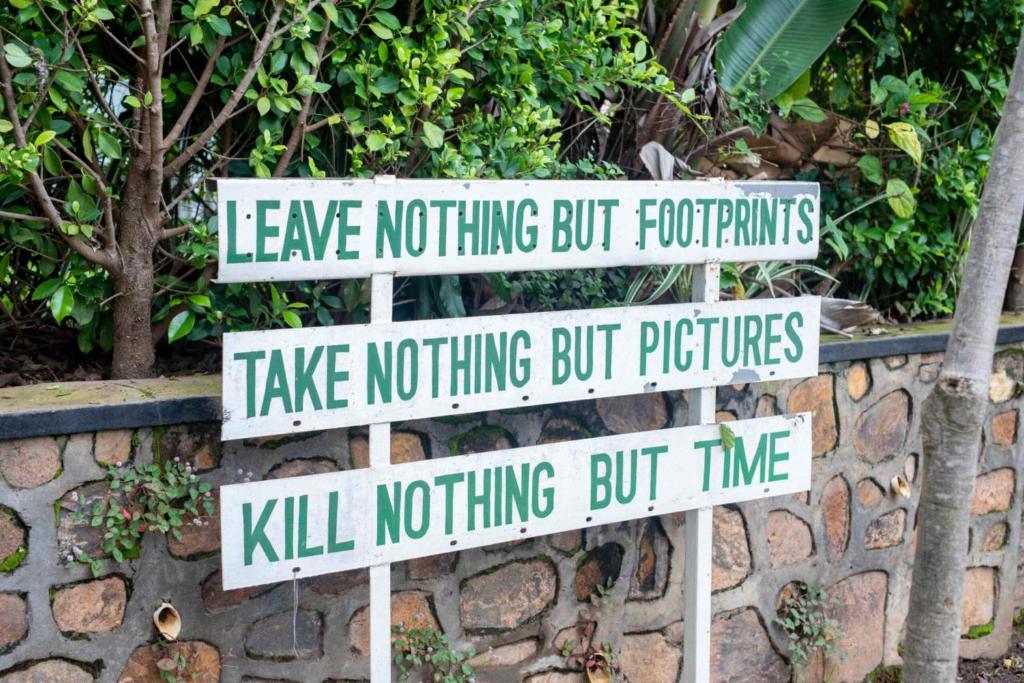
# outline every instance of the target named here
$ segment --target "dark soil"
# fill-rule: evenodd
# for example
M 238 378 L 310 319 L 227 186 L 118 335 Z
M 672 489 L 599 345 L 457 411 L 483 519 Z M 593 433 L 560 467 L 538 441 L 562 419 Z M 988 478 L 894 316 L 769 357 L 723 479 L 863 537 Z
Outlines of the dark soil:
M 1019 683 L 1024 682 L 1024 636 L 1015 631 L 1012 636 L 1009 650 L 1004 657 L 990 660 L 960 660 L 958 680 L 964 683 Z
M 22 334 L 15 338 L 0 334 L 0 387 L 64 381 L 108 380 L 111 363 L 109 354 L 101 352 L 84 354 L 79 350 L 73 332 L 49 327 L 34 334 Z M 220 372 L 220 344 L 191 343 L 187 345 L 158 345 L 156 366 L 152 376 L 176 376 Z

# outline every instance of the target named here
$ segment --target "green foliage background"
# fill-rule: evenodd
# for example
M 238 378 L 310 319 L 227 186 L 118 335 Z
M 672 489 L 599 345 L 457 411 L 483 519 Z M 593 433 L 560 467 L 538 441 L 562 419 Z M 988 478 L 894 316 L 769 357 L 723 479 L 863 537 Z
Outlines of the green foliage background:
M 366 282 L 214 285 L 217 226 L 202 175 L 210 169 L 235 176 L 357 176 L 597 178 L 643 175 L 640 163 L 605 150 L 601 139 L 644 126 L 633 106 L 639 94 L 664 96 L 683 109 L 696 93 L 668 79 L 643 31 L 646 6 L 631 0 L 350 0 L 308 3 L 287 0 L 288 30 L 273 40 L 229 125 L 188 162 L 176 167 L 172 149 L 165 198 L 173 207 L 169 228 L 189 229 L 158 248 L 154 320 L 163 339 L 201 341 L 231 330 L 365 321 L 369 294 Z M 764 101 L 755 79 L 709 119 L 687 114 L 683 126 L 709 133 L 743 123 L 763 131 L 773 113 L 789 121 L 820 121 L 833 114 L 852 125 L 856 171 L 806 164 L 795 177 L 821 181 L 826 222 L 819 269 L 784 271 L 794 290 L 820 287 L 826 270 L 835 278 L 834 295 L 866 300 L 896 320 L 951 314 L 972 219 L 976 212 L 1020 30 L 1024 0 L 866 0 L 841 33 L 790 90 Z M 134 81 L 126 50 L 139 46 L 139 14 L 131 4 L 109 0 L 12 0 L 0 7 L 7 63 L 13 70 L 19 116 L 32 119 L 27 150 L 12 144 L 10 122 L 0 114 L 0 297 L 5 329 L 19 333 L 55 323 L 74 334 L 81 352 L 110 349 L 113 284 L 107 272 L 81 258 L 47 223 L 15 217 L 35 213 L 25 192 L 25 170 L 44 171 L 63 211 L 65 233 L 94 244 L 103 225 L 104 181 L 115 204 L 127 173 L 132 141 L 124 133 L 153 95 Z M 619 269 L 414 279 L 398 283 L 398 318 L 458 316 L 485 306 L 530 310 L 614 305 L 625 300 L 636 273 Z M 197 75 L 213 54 L 211 86 L 196 110 L 209 117 L 242 79 L 270 3 L 253 0 L 190 0 L 174 4 L 175 54 L 160 82 L 169 128 L 193 94 Z M 59 40 L 67 29 L 82 37 L 98 87 L 91 87 L 82 57 Z M 285 150 L 308 97 L 311 103 L 303 146 L 291 157 Z M 656 17 L 669 16 L 675 3 L 655 2 Z M 706 94 L 707 83 L 697 83 L 696 97 Z

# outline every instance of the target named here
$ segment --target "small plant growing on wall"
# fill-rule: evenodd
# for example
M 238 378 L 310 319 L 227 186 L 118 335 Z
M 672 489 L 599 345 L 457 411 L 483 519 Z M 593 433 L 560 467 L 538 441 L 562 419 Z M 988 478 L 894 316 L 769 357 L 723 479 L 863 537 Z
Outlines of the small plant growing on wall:
M 801 582 L 795 592 L 785 598 L 774 621 L 786 632 L 788 639 L 788 648 L 791 661 L 799 669 L 805 667 L 814 655 L 820 651 L 825 661 L 841 659 L 842 655 L 837 646 L 838 640 L 844 636 L 840 622 L 827 616 L 827 609 L 835 605 L 835 598 L 828 595 L 826 589 Z M 831 680 L 830 674 L 825 680 Z
M 466 660 L 476 654 L 472 648 L 464 654 L 453 649 L 448 636 L 433 628 L 418 628 L 408 629 L 402 624 L 391 627 L 398 636 L 392 644 L 393 657 L 399 671 L 399 680 L 404 681 L 416 670 L 425 667 L 430 669 L 430 680 L 436 683 L 475 683 L 474 669 Z
M 180 541 L 183 536 L 181 528 L 189 518 L 195 525 L 208 523 L 198 518 L 205 514 L 212 514 L 214 507 L 210 485 L 199 481 L 191 463 L 182 463 L 179 457 L 171 460 L 145 465 L 138 465 L 121 468 L 116 465 L 106 468 L 110 491 L 103 499 L 94 503 L 88 508 L 83 505 L 72 513 L 76 523 L 87 523 L 94 527 L 105 527 L 102 546 L 103 553 L 120 562 L 137 556 L 142 536 L 148 532 L 170 533 Z M 102 562 L 76 547 L 68 561 L 88 563 L 95 576 L 102 572 Z
M 589 683 L 608 683 L 620 680 L 618 654 L 614 652 L 609 642 L 603 642 L 600 647 L 596 649 L 592 644 L 581 654 L 568 654 L 566 663 L 571 667 L 577 669 L 583 669 L 586 673 Z M 575 644 L 571 640 L 563 650 L 563 654 L 571 653 Z

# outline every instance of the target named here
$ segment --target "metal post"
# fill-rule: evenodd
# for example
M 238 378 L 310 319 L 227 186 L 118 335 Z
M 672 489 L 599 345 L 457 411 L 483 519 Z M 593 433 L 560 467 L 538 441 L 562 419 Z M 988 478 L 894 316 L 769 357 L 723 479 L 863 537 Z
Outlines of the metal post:
M 383 564 L 370 567 L 370 635 L 371 679 L 372 683 L 391 683 L 391 564 Z M 387 323 L 392 321 L 393 273 L 372 274 L 371 281 L 371 323 Z M 369 467 L 374 468 L 386 468 L 390 466 L 390 423 L 378 423 L 369 425 Z
M 684 667 L 682 683 L 708 683 L 710 676 L 711 583 L 712 559 L 713 508 L 706 507 L 685 512 L 684 611 Z M 716 262 L 694 267 L 692 285 L 692 301 L 704 303 L 718 302 L 720 283 L 720 266 Z M 691 389 L 688 393 L 689 424 L 709 424 L 715 422 L 716 388 Z

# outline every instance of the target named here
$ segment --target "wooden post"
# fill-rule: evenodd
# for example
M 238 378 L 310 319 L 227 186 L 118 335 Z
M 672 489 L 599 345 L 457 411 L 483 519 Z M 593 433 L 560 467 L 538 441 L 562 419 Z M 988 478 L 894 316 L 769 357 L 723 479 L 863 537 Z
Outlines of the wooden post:
M 370 629 L 371 681 L 386 683 L 391 682 L 391 564 L 383 564 L 370 567 Z M 392 321 L 393 274 L 382 273 L 371 276 L 371 323 L 387 323 Z M 390 423 L 378 423 L 369 425 L 369 468 L 386 468 L 390 466 Z
M 705 507 L 685 512 L 684 610 L 684 666 L 682 683 L 708 683 L 710 674 L 711 582 L 712 558 L 713 508 Z M 713 303 L 719 300 L 720 266 L 716 262 L 693 267 L 692 302 Z M 709 424 L 715 422 L 716 388 L 691 389 L 688 394 L 689 424 Z

